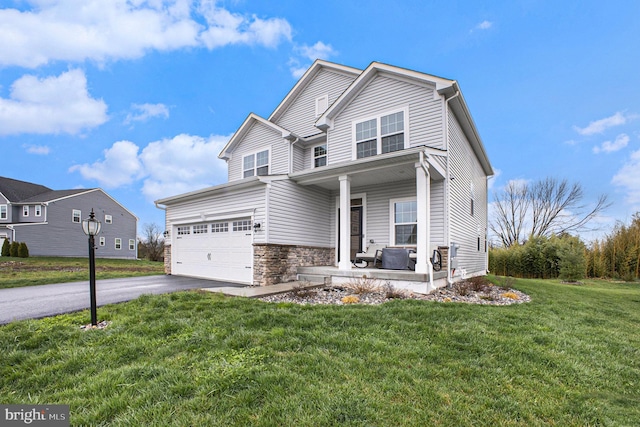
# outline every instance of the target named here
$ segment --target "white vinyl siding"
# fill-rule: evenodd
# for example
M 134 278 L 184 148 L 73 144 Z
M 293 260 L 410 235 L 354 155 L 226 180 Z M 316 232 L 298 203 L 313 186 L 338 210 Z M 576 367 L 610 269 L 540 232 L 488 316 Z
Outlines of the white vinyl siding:
M 339 162 L 348 161 L 354 158 L 353 149 L 353 123 L 363 119 L 376 117 L 382 113 L 396 111 L 404 107 L 408 107 L 408 114 L 404 116 L 405 139 L 404 143 L 407 148 L 424 145 L 436 148 L 443 148 L 443 101 L 435 92 L 435 87 L 427 84 L 418 84 L 380 74 L 373 79 L 334 119 L 333 128 L 328 131 L 328 163 L 333 164 Z
M 306 137 L 320 133 L 319 129 L 314 126 L 316 119 L 316 104 L 318 98 L 327 95 L 328 100 L 327 105 L 331 105 L 353 81 L 357 77 L 325 69 L 321 69 L 318 73 L 308 84 L 282 115 L 275 121 L 278 125 L 302 137 Z
M 269 243 L 274 243 L 311 246 L 318 247 L 330 247 L 332 236 L 330 228 L 331 217 L 333 214 L 330 193 L 318 187 L 307 187 L 298 185 L 290 181 L 273 181 L 269 193 Z
M 450 140 L 449 147 L 450 151 L 451 173 L 456 178 L 450 182 L 451 192 L 451 210 L 450 214 L 451 222 L 451 241 L 461 246 L 458 251 L 459 269 L 465 269 L 469 274 L 487 271 L 487 255 L 484 250 L 487 226 L 487 189 L 486 176 L 454 114 L 449 111 L 448 122 Z M 470 207 L 471 191 L 473 192 L 474 202 L 473 215 L 470 215 Z M 478 238 L 480 238 L 480 251 L 478 251 Z
M 262 151 L 269 150 L 270 155 L 269 174 L 286 174 L 289 170 L 289 142 L 283 139 L 281 133 L 259 122 L 255 122 L 247 132 L 242 140 L 235 148 L 228 162 L 228 180 L 231 181 L 242 179 L 244 170 L 244 156 Z

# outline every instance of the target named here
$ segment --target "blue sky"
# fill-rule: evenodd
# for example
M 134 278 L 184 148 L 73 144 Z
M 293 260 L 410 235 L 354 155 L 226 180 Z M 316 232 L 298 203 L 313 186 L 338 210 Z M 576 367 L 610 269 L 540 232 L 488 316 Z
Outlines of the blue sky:
M 2 0 L 0 4 L 0 142 L 3 160 L 0 175 L 61 189 L 101 187 L 137 215 L 141 224 L 164 223 L 163 212 L 155 208 L 152 200 L 225 182 L 226 166 L 216 155 L 251 111 L 267 118 L 316 57 L 363 69 L 373 60 L 458 80 L 497 174 L 492 184 L 495 191 L 511 180 L 534 180 L 550 176 L 582 183 L 586 202 L 595 201 L 598 195 L 606 192 L 613 204 L 598 221 L 603 232 L 609 231 L 616 220 L 629 221 L 640 205 L 640 2 L 630 1 L 403 1 L 332 1 L 296 2 L 153 0 Z

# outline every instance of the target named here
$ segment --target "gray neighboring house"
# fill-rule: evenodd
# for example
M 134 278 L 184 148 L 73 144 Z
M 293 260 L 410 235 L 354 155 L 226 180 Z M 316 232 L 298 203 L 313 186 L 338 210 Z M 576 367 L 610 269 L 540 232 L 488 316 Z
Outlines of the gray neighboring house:
M 40 185 L 4 177 L 0 177 L 0 246 L 6 238 L 11 242 L 26 242 L 31 256 L 87 257 L 87 236 L 83 233 L 81 223 L 93 209 L 96 217 L 102 224 L 101 232 L 96 238 L 96 257 L 132 259 L 137 259 L 137 217 L 100 188 L 68 190 L 56 190 Z
M 487 240 L 487 180 L 494 172 L 457 81 L 377 62 L 362 70 L 317 59 L 267 119 L 251 113 L 218 156 L 228 165 L 228 183 L 155 201 L 157 206 L 166 211 L 165 269 L 168 273 L 261 285 L 311 278 L 320 281 L 344 282 L 363 275 L 391 282 L 396 286 L 424 293 L 465 277 L 485 274 L 488 267 Z M 351 263 L 356 254 L 376 245 L 415 250 L 415 272 L 357 268 Z M 435 271 L 430 259 L 435 248 L 443 255 L 442 271 Z

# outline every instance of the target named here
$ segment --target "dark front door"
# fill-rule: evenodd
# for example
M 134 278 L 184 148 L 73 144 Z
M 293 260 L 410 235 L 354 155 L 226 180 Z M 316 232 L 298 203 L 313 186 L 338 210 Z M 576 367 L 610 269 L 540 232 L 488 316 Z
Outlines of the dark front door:
M 351 226 L 351 240 L 350 244 L 351 248 L 350 259 L 354 261 L 355 256 L 358 252 L 362 252 L 362 233 L 363 229 L 362 218 L 363 206 L 352 206 L 351 209 L 351 216 L 350 220 Z

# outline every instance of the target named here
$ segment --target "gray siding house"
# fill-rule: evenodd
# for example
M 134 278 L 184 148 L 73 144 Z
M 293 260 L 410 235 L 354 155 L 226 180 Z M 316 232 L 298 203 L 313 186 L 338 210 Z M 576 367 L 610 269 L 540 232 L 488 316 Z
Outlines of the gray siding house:
M 467 276 L 487 273 L 487 178 L 494 173 L 457 81 L 376 62 L 361 70 L 317 59 L 267 119 L 251 113 L 218 156 L 228 163 L 228 183 L 155 201 L 157 206 L 166 211 L 166 244 L 165 265 L 167 273 L 262 285 L 294 280 L 305 274 L 321 275 L 335 283 L 364 275 L 391 281 L 398 286 L 425 292 Z M 415 270 L 394 273 L 380 269 L 358 269 L 352 262 L 356 254 L 374 245 L 415 250 Z M 443 255 L 443 270 L 435 272 L 430 258 L 436 249 Z
M 53 190 L 44 186 L 8 178 L 0 177 L 0 245 L 6 239 L 10 241 L 26 242 L 31 256 L 47 256 L 86 257 L 88 240 L 82 230 L 81 221 L 89 216 L 92 208 L 96 217 L 102 224 L 101 232 L 96 238 L 96 257 L 137 259 L 137 217 L 101 189 Z

